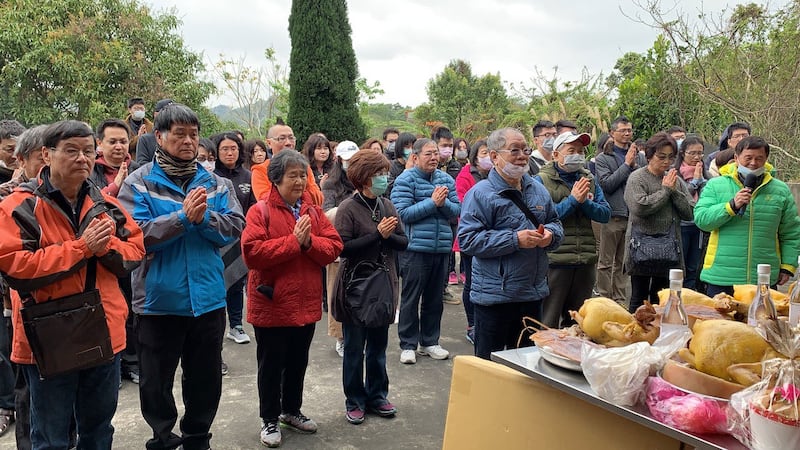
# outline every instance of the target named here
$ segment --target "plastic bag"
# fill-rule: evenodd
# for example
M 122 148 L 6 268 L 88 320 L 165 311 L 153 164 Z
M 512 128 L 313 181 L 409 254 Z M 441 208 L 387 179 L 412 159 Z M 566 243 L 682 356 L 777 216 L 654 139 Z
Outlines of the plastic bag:
M 645 383 L 648 377 L 660 370 L 669 358 L 686 344 L 691 335 L 691 331 L 684 327 L 670 328 L 662 329 L 662 333 L 652 346 L 645 342 L 640 342 L 617 348 L 596 348 L 586 345 L 582 347 L 581 367 L 587 380 L 592 388 L 599 397 L 617 405 L 631 406 L 645 401 Z
M 800 448 L 800 330 L 791 328 L 787 323 L 780 320 L 764 321 L 759 324 L 760 331 L 774 348 L 790 359 L 770 359 L 762 363 L 762 380 L 755 384 L 731 396 L 729 415 L 729 431 L 742 443 L 755 450 L 779 450 Z
M 654 418 L 667 425 L 680 430 L 701 434 L 724 434 L 728 431 L 727 412 L 728 402 L 697 394 L 692 394 L 677 388 L 660 377 L 649 377 L 647 381 L 647 394 L 646 403 L 651 414 Z

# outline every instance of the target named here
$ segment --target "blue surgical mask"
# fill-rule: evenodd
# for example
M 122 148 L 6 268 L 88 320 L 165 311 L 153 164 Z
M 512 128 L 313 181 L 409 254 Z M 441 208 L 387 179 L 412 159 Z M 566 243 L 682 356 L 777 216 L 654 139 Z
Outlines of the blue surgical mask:
M 410 148 L 406 148 L 408 149 L 404 149 L 403 152 L 404 158 L 407 159 L 411 156 L 412 152 L 412 149 Z
M 740 165 L 738 165 L 738 173 L 742 175 L 742 177 L 747 177 L 747 175 L 752 174 L 757 177 L 758 177 L 762 176 L 765 172 L 765 166 L 763 166 L 757 169 L 752 170 L 744 166 Z
M 388 187 L 388 175 L 376 175 L 371 178 L 372 185 L 370 189 L 375 196 L 379 196 L 383 195 L 386 191 Z
M 579 170 L 584 167 L 585 161 L 585 156 L 582 154 L 572 154 L 564 156 L 564 163 L 562 169 L 567 172 L 575 172 Z
M 681 146 L 684 140 L 685 139 L 676 139 L 677 148 L 680 149 Z

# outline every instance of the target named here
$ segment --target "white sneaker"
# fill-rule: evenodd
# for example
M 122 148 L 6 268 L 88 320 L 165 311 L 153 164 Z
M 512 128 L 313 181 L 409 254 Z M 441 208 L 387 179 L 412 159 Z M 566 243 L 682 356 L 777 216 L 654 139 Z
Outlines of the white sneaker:
M 343 340 L 338 340 L 338 338 L 335 345 L 335 349 L 337 353 L 340 357 L 344 357 L 344 344 Z
M 416 362 L 416 356 L 414 351 L 412 350 L 402 350 L 400 357 L 400 362 L 404 364 L 415 364 Z
M 282 437 L 280 429 L 277 421 L 269 422 L 263 425 L 260 434 L 260 439 L 263 444 L 270 448 L 275 448 L 280 446 Z
M 226 337 L 234 341 L 238 344 L 245 344 L 250 342 L 250 338 L 244 330 L 242 326 L 237 326 L 229 329 Z
M 419 347 L 417 353 L 421 355 L 426 355 L 431 357 L 432 359 L 441 360 L 447 359 L 449 356 L 449 352 L 441 347 L 440 345 L 432 345 L 434 346 Z

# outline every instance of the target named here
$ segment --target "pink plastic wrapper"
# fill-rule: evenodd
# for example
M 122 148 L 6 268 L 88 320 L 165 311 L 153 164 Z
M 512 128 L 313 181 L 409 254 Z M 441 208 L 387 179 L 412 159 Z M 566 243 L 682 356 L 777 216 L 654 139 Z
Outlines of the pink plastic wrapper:
M 650 412 L 654 418 L 671 427 L 684 431 L 699 434 L 728 434 L 727 427 L 726 401 L 684 391 L 667 382 L 659 377 L 649 377 L 647 383 L 647 393 L 646 402 Z

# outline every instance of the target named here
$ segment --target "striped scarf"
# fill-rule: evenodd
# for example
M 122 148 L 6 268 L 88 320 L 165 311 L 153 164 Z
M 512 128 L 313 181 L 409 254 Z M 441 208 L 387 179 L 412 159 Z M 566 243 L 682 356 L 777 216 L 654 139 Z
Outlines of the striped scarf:
M 184 160 L 174 157 L 157 145 L 155 155 L 155 159 L 158 164 L 170 178 L 176 178 L 184 181 L 192 178 L 195 176 L 197 169 L 196 159 L 188 160 Z

